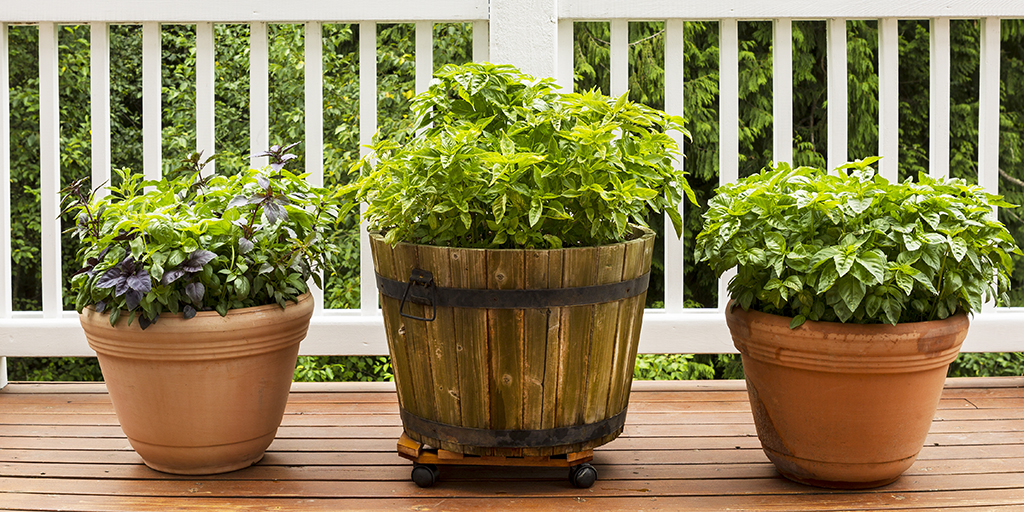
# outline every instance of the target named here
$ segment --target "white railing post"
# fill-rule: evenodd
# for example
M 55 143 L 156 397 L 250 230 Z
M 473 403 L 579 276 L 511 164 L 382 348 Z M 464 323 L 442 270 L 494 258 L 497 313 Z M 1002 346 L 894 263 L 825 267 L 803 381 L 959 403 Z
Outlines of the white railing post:
M 10 158 L 9 61 L 8 25 L 0 22 L 0 319 L 7 319 L 11 317 L 13 306 L 11 243 L 11 227 Z M 0 389 L 7 385 L 7 366 L 6 357 L 0 356 Z
M 520 0 L 490 0 L 490 58 L 497 63 L 512 64 L 528 74 L 538 77 L 556 77 L 559 43 L 558 0 L 533 0 L 527 9 Z
M 616 98 L 628 92 L 629 64 L 629 25 L 627 20 L 619 19 L 613 19 L 610 24 L 610 95 Z
M 739 137 L 739 60 L 738 21 L 734 18 L 720 19 L 720 95 L 719 99 L 720 105 L 719 123 L 720 127 L 720 169 L 719 184 L 734 183 L 738 179 Z M 724 308 L 729 300 L 727 286 L 733 271 L 725 273 L 719 280 L 718 293 L 718 308 Z
M 950 75 L 951 64 L 950 53 L 950 18 L 935 18 L 930 21 L 930 36 L 929 143 L 929 175 L 936 178 L 944 178 L 949 176 L 950 144 Z
M 561 87 L 561 91 L 565 93 L 570 93 L 574 92 L 575 79 L 574 72 L 574 22 L 570 19 L 563 19 L 558 21 L 557 34 L 558 45 L 556 59 L 556 83 Z
M 307 22 L 305 26 L 304 43 L 304 81 L 305 85 L 304 96 L 305 128 L 305 170 L 309 175 L 307 179 L 315 186 L 322 187 L 324 183 L 323 114 L 323 47 L 321 22 Z M 324 290 L 312 284 L 309 288 L 314 298 L 315 313 L 319 313 L 324 307 Z M 322 283 L 325 276 L 321 273 Z
M 268 27 L 266 22 L 251 22 L 250 27 L 250 166 L 255 169 L 262 168 L 268 164 L 269 158 L 254 156 L 267 150 L 270 146 L 269 139 L 269 60 Z
M 60 160 L 58 47 L 58 26 L 54 23 L 40 23 L 39 28 L 39 99 L 40 133 L 40 165 L 41 241 L 42 305 L 44 318 L 52 319 L 61 317 L 63 307 L 62 302 L 60 224 L 59 218 Z
M 433 76 L 433 23 L 428 21 L 416 22 L 415 29 L 415 93 L 419 94 L 427 91 Z
M 143 36 L 143 63 L 142 67 L 143 109 L 143 170 L 146 180 L 158 180 L 162 178 L 162 87 L 161 64 L 162 59 L 161 44 L 161 28 L 159 22 L 147 22 L 142 24 Z
M 878 21 L 878 75 L 879 116 L 878 123 L 878 155 L 884 157 L 878 162 L 879 174 L 893 182 L 899 181 L 899 49 L 898 20 L 894 18 L 883 18 Z
M 775 19 L 773 23 L 773 72 L 772 76 L 773 84 L 773 161 L 778 162 L 793 162 L 793 73 L 792 62 L 793 52 L 792 19 Z
M 490 61 L 489 52 L 489 25 L 487 21 L 475 21 L 472 26 L 473 42 L 473 61 L 478 62 Z
M 827 165 L 830 170 L 848 161 L 848 91 L 847 38 L 846 19 L 840 18 L 827 19 L 827 128 L 828 136 Z
M 999 187 L 999 141 L 1000 99 L 1000 20 L 996 18 L 981 18 L 981 27 L 979 94 L 978 183 L 990 193 L 997 194 Z
M 215 142 L 215 70 L 216 62 L 214 25 L 210 22 L 196 23 L 196 151 L 202 153 L 204 159 L 214 155 L 216 151 Z M 216 161 L 211 161 L 202 172 L 206 176 L 214 174 L 216 169 Z
M 108 193 L 105 184 L 109 184 L 111 173 L 111 139 L 110 74 L 110 49 L 109 24 L 99 22 L 90 24 L 91 38 L 90 42 L 91 118 L 92 165 L 90 186 L 94 189 L 100 187 L 96 192 L 97 197 L 103 197 Z
M 682 19 L 670 19 L 665 21 L 665 68 L 665 110 L 667 114 L 675 116 L 684 116 L 684 70 L 685 66 L 684 23 Z M 676 235 L 669 216 L 664 214 L 664 230 L 665 290 L 664 302 L 666 313 L 681 313 L 684 306 L 684 250 L 682 237 Z M 681 132 L 675 131 L 668 133 L 676 142 L 680 150 L 684 150 L 686 142 Z M 684 170 L 686 160 L 681 156 L 676 162 L 677 169 Z M 678 213 L 683 214 L 684 206 L 680 204 Z
M 377 27 L 375 22 L 361 22 L 359 26 L 360 134 L 360 155 L 365 156 L 370 151 L 366 146 L 372 143 L 372 139 L 377 130 L 377 48 L 376 39 Z M 362 315 L 376 315 L 378 311 L 378 299 L 373 260 L 366 223 L 360 217 L 360 309 Z M 360 215 L 365 212 L 366 204 L 360 206 Z

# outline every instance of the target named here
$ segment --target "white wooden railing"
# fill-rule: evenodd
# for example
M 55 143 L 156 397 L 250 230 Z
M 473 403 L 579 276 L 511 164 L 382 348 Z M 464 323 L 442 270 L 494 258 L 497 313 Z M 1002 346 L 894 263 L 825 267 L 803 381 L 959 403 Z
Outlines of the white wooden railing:
M 276 1 L 36 0 L 4 3 L 0 11 L 0 255 L 0 356 L 92 356 L 74 313 L 62 310 L 58 207 L 60 149 L 58 96 L 57 33 L 59 24 L 91 25 L 91 90 L 93 183 L 102 183 L 111 175 L 109 24 L 143 25 L 143 173 L 152 178 L 161 174 L 161 72 L 160 23 L 197 25 L 197 148 L 214 150 L 214 23 L 251 23 L 251 146 L 254 152 L 268 146 L 268 23 L 301 23 L 305 25 L 306 166 L 316 182 L 323 179 L 321 27 L 324 22 L 360 23 L 360 92 L 360 134 L 364 144 L 376 130 L 376 23 L 416 22 L 416 90 L 428 87 L 432 65 L 432 22 L 473 22 L 474 59 L 511 63 L 536 76 L 553 76 L 565 87 L 573 83 L 573 22 L 578 21 L 611 21 L 611 91 L 614 96 L 626 92 L 628 69 L 628 22 L 632 20 L 666 20 L 665 107 L 669 113 L 683 115 L 683 21 L 690 20 L 718 21 L 720 33 L 720 179 L 727 183 L 738 176 L 738 20 L 771 20 L 774 25 L 774 153 L 779 161 L 792 156 L 792 20 L 814 19 L 828 21 L 828 164 L 834 165 L 847 160 L 847 77 L 846 19 L 879 19 L 879 133 L 882 174 L 894 179 L 898 164 L 898 43 L 895 29 L 899 19 L 929 19 L 931 27 L 930 159 L 932 175 L 949 174 L 950 18 L 981 19 L 979 182 L 991 191 L 997 191 L 1000 18 L 1024 18 L 1024 0 L 629 0 L 377 0 L 370 2 L 307 0 Z M 42 260 L 42 312 L 12 312 L 8 25 L 33 23 L 39 27 Z M 646 353 L 721 353 L 734 351 L 719 309 L 683 310 L 683 242 L 666 236 L 665 308 L 646 312 L 640 350 Z M 387 350 L 372 277 L 372 264 L 364 232 L 361 257 L 362 303 L 358 310 L 318 310 L 301 351 L 306 354 L 384 355 Z M 1024 309 L 988 308 L 976 316 L 964 350 L 982 352 L 1024 350 Z M 0 386 L 6 384 L 5 365 L 0 364 Z

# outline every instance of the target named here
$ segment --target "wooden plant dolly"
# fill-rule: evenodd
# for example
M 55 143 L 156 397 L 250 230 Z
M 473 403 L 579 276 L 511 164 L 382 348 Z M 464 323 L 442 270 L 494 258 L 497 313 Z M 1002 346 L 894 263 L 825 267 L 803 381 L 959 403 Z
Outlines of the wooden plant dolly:
M 569 468 L 569 480 L 576 488 L 590 488 L 597 479 L 597 470 L 589 463 L 593 458 L 593 449 L 573 453 L 550 456 L 531 456 L 517 457 L 495 456 L 480 456 L 465 454 L 427 447 L 403 433 L 397 444 L 398 455 L 414 462 L 411 478 L 420 487 L 430 487 L 436 483 L 440 474 L 438 465 L 493 466 L 544 467 L 560 467 Z

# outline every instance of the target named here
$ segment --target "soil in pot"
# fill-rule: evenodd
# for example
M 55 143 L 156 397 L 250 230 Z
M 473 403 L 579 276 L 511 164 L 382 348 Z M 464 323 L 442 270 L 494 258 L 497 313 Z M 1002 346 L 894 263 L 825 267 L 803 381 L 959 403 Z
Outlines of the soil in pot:
M 217 312 L 201 312 L 187 321 L 179 315 L 164 315 L 144 331 L 135 323 L 127 327 L 124 321 L 111 328 L 107 315 L 88 307 L 79 317 L 90 345 L 97 353 L 106 384 L 121 426 L 134 449 L 150 468 L 177 474 L 214 474 L 245 468 L 259 461 L 277 433 L 288 398 L 300 341 L 305 337 L 314 306 L 311 294 L 306 294 L 283 310 L 278 304 L 229 311 L 223 318 Z
M 730 306 L 725 314 L 736 348 L 741 352 L 748 392 L 759 438 L 763 448 L 780 473 L 793 480 L 812 485 L 839 488 L 867 488 L 885 485 L 897 479 L 916 459 L 933 420 L 950 362 L 956 358 L 970 321 L 962 314 L 938 321 L 898 324 L 849 324 L 809 321 L 794 330 L 789 328 L 791 319 Z

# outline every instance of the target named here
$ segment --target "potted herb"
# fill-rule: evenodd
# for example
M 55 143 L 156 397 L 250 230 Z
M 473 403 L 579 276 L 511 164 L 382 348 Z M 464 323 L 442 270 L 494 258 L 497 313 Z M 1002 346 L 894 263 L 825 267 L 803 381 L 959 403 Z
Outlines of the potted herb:
M 442 68 L 429 89 L 412 102 L 418 125 L 413 132 L 375 141 L 372 152 L 353 168 L 361 174 L 343 192 L 366 204 L 376 271 L 405 432 L 417 442 L 463 454 L 510 456 L 548 456 L 586 451 L 614 439 L 621 431 L 625 416 L 655 234 L 644 226 L 649 211 L 667 211 L 678 233 L 682 231 L 678 206 L 685 193 L 693 198 L 683 175 L 672 163 L 680 153 L 668 130 L 684 132 L 683 120 L 621 98 L 609 98 L 596 93 L 562 94 L 550 79 L 536 80 L 507 65 L 473 63 Z M 574 481 L 587 486 L 597 474 L 590 471 Z M 416 482 L 431 485 L 434 475 Z
M 736 346 L 741 353 L 750 401 L 762 446 L 779 471 L 790 479 L 816 485 L 854 488 L 879 486 L 893 481 L 915 461 L 933 419 L 949 363 L 955 359 L 968 328 L 968 314 L 980 310 L 984 301 L 1003 297 L 1012 265 L 1009 254 L 1022 254 L 1003 225 L 992 218 L 993 207 L 1013 207 L 1001 199 L 959 179 L 934 179 L 927 176 L 892 184 L 869 167 L 877 157 L 843 165 L 833 172 L 784 164 L 719 188 L 704 216 L 705 227 L 696 240 L 697 259 L 709 262 L 719 275 L 734 267 L 738 270 L 729 284 L 730 302 L 725 314 Z
M 313 308 L 307 282 L 320 283 L 318 273 L 335 249 L 326 239 L 339 211 L 326 190 L 310 186 L 303 176 L 283 168 L 295 156 L 277 145 L 265 154 L 273 162 L 265 169 L 202 177 L 200 155 L 193 155 L 178 178 L 150 182 L 127 170 L 118 171 L 119 182 L 104 197 L 94 197 L 80 180 L 65 190 L 68 209 L 78 217 L 74 232 L 82 242 L 78 257 L 83 267 L 70 281 L 88 343 L 97 353 L 111 399 L 126 436 L 148 466 L 161 471 L 183 474 L 208 474 L 238 469 L 258 462 L 273 439 L 283 417 L 300 340 L 304 339 Z

